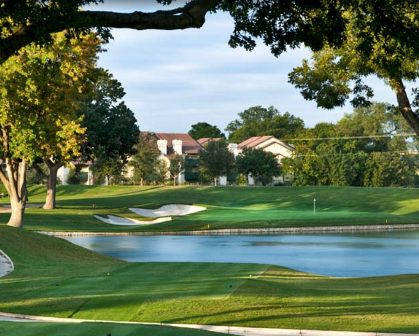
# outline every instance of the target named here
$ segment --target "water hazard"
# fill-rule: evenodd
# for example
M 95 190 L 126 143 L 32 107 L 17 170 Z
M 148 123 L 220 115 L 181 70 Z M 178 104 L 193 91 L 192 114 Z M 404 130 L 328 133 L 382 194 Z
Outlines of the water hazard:
M 128 261 L 136 261 L 147 262 L 151 261 L 212 262 L 257 263 L 280 265 L 311 273 L 340 277 L 359 277 L 404 274 L 419 273 L 419 231 L 404 232 L 388 232 L 333 234 L 292 234 L 269 236 L 113 236 L 101 237 L 97 236 L 79 237 L 71 237 L 66 239 L 76 244 L 103 254 Z

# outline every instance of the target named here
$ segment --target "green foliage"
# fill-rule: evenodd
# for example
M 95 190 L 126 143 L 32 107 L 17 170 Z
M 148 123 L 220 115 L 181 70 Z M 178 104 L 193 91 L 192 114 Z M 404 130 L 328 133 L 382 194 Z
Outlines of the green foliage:
M 197 140 L 201 138 L 218 138 L 222 137 L 225 138 L 225 135 L 221 132 L 217 126 L 208 124 L 209 123 L 204 122 L 200 122 L 191 126 L 191 130 L 187 133 L 194 139 Z
M 67 180 L 67 183 L 70 185 L 80 185 L 82 181 L 82 177 L 81 173 L 82 165 L 76 165 L 75 168 L 70 170 Z
M 364 186 L 402 186 L 413 185 L 413 172 L 414 164 L 407 157 L 393 153 L 372 153 L 365 162 L 365 169 Z
M 80 95 L 88 90 L 89 72 L 96 61 L 96 54 L 99 42 L 94 35 L 87 35 L 82 39 L 67 41 L 62 33 L 55 35 L 54 43 L 44 50 L 34 44 L 22 49 L 19 54 L 1 66 L 0 70 L 2 74 L 1 79 L 2 114 L 0 117 L 2 126 L 7 135 L 8 146 L 4 146 L 0 156 L 5 157 L 4 148 L 8 148 L 12 159 L 25 159 L 30 165 L 37 157 L 59 157 L 64 163 L 77 154 L 80 143 L 80 135 L 85 131 L 80 125 L 80 120 L 74 115 Z
M 251 137 L 256 136 L 271 135 L 280 139 L 293 136 L 304 128 L 304 123 L 301 119 L 292 115 L 287 112 L 282 115 L 277 109 L 272 106 L 266 109 L 260 106 L 256 106 L 239 113 L 239 118 L 229 123 L 225 130 L 230 132 L 229 137 L 230 141 L 239 143 Z
M 273 177 L 281 175 L 281 170 L 277 158 L 273 153 L 264 151 L 263 149 L 251 148 L 244 148 L 242 152 L 237 156 L 236 161 L 236 168 L 239 173 L 246 175 L 251 175 L 256 183 L 260 182 L 262 185 L 266 185 L 272 183 Z
M 135 152 L 134 147 L 138 141 L 139 130 L 136 124 L 136 119 L 133 113 L 124 103 L 119 101 L 125 94 L 120 82 L 119 82 L 106 70 L 99 68 L 95 70 L 95 75 L 92 92 L 81 101 L 78 113 L 83 119 L 82 125 L 86 128 L 85 139 L 82 149 L 82 153 L 84 160 L 93 162 L 93 169 L 97 179 L 104 178 L 110 182 L 112 176 L 114 182 L 118 181 L 122 175 L 127 158 Z
M 241 173 L 239 174 L 238 174 L 235 180 L 236 184 L 242 186 L 247 184 L 247 181 L 245 176 Z
M 415 144 L 410 142 L 404 137 L 397 137 L 397 133 L 404 133 L 409 127 L 402 117 L 396 113 L 394 107 L 387 104 L 374 103 L 370 107 L 356 108 L 353 113 L 347 115 L 336 124 L 319 123 L 314 128 L 306 130 L 300 134 L 301 138 L 310 140 L 296 141 L 295 158 L 282 160 L 287 172 L 294 172 L 294 185 L 375 186 L 404 186 L 413 184 L 412 174 L 415 169 L 415 157 L 409 156 L 407 151 L 413 148 Z M 362 138 L 351 139 L 355 136 Z
M 154 167 L 154 171 L 152 175 L 151 174 L 151 179 L 154 183 L 159 184 L 165 184 L 167 177 L 169 173 L 169 169 L 165 160 L 157 160 L 157 161 Z
M 148 133 L 142 132 L 144 133 L 140 133 L 139 141 L 136 147 L 136 152 L 131 158 L 129 162 L 129 166 L 133 168 L 133 177 L 132 179 L 134 184 L 139 184 L 143 185 L 143 182 L 146 181 L 150 182 L 155 174 L 157 164 L 158 164 L 160 152 L 157 146 L 156 140 L 153 136 Z M 157 179 L 161 180 L 161 176 Z M 159 168 L 161 171 L 161 164 Z
M 343 106 L 346 101 L 351 98 L 351 103 L 354 107 L 369 106 L 374 92 L 364 81 L 367 76 L 374 75 L 383 80 L 393 89 L 397 98 L 400 112 L 415 132 L 419 135 L 419 119 L 413 111 L 404 87 L 403 81 L 415 81 L 418 77 L 418 71 L 419 49 L 411 42 L 407 42 L 406 38 L 414 31 L 419 32 L 418 8 L 407 1 L 398 1 L 390 3 L 383 3 L 378 12 L 377 7 L 367 2 L 359 7 L 355 6 L 347 13 L 348 21 L 347 25 L 348 37 L 341 48 L 326 46 L 320 51 L 313 54 L 311 63 L 304 59 L 302 66 L 293 69 L 289 76 L 289 81 L 298 88 L 305 99 L 316 101 L 319 107 L 330 109 L 336 106 Z M 393 17 L 394 25 L 386 26 L 385 21 Z M 372 26 L 371 23 L 376 20 L 384 20 L 379 26 Z M 405 29 L 398 26 L 402 21 Z
M 204 150 L 200 150 L 198 156 L 198 163 L 199 169 L 201 173 L 208 176 L 214 180 L 214 184 L 216 185 L 216 181 L 218 177 L 222 176 L 226 176 L 231 173 L 234 169 L 235 161 L 234 154 L 229 150 L 227 141 L 223 139 L 218 141 L 211 141 L 206 145 Z

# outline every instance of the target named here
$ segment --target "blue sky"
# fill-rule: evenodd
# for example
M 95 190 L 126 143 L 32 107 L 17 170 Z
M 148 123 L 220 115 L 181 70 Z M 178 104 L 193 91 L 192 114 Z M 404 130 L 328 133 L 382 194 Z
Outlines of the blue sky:
M 124 29 L 113 29 L 114 39 L 106 46 L 107 52 L 100 55 L 99 65 L 108 69 L 122 84 L 126 92 L 124 100 L 129 108 L 134 112 L 141 130 L 160 132 L 188 132 L 193 124 L 200 122 L 207 122 L 217 126 L 223 131 L 228 123 L 237 118 L 238 113 L 252 106 L 260 105 L 266 107 L 273 105 L 282 113 L 289 112 L 303 119 L 306 125 L 311 127 L 320 122 L 334 122 L 340 119 L 344 113 L 353 110 L 350 106 L 333 110 L 318 109 L 315 104 L 304 100 L 297 89 L 287 82 L 287 74 L 295 67 L 301 64 L 302 58 L 310 58 L 310 52 L 305 49 L 291 50 L 277 58 L 270 54 L 269 49 L 260 42 L 252 53 L 241 48 L 233 49 L 228 46 L 229 36 L 233 29 L 232 19 L 226 13 L 218 13 L 207 16 L 206 22 L 203 28 L 180 31 L 157 31 L 153 30 L 139 31 Z M 151 11 L 159 7 L 153 0 L 129 1 L 105 0 L 104 4 L 87 8 L 93 10 L 105 10 L 131 12 L 136 10 Z M 375 100 L 395 103 L 394 93 L 378 79 L 371 78 L 370 82 L 376 94 Z

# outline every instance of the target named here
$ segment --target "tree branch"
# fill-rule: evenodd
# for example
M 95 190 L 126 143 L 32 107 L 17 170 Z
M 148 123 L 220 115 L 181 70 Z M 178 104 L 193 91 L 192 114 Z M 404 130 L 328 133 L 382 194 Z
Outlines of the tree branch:
M 45 174 L 42 170 L 38 163 L 35 163 L 32 167 L 34 168 L 41 179 L 45 181 L 48 179 L 48 175 Z
M 162 11 L 162 10 L 150 13 L 146 13 L 138 11 L 131 13 L 122 13 L 99 11 L 79 11 L 70 23 L 68 18 L 64 16 L 59 20 L 52 22 L 48 21 L 44 23 L 48 25 L 47 29 L 50 34 L 59 32 L 69 28 L 94 28 L 98 27 L 119 28 L 128 28 L 138 30 L 156 29 L 159 30 L 173 30 L 193 28 L 201 28 L 205 22 L 205 15 L 217 4 L 222 0 L 193 0 L 184 6 L 173 10 Z M 37 40 L 36 34 L 37 28 L 36 24 L 29 23 L 27 26 L 23 26 L 12 34 L 2 40 L 2 45 L 0 49 L 0 64 L 4 62 L 21 48 Z

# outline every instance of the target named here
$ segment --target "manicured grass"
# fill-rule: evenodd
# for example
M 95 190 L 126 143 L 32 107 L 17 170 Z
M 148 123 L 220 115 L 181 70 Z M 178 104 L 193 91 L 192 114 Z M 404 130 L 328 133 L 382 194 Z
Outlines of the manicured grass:
M 194 187 L 190 186 L 172 187 L 102 186 L 58 186 L 58 209 L 51 211 L 40 209 L 27 209 L 25 216 L 25 228 L 29 230 L 86 231 L 107 231 L 111 232 L 124 231 L 174 231 L 231 228 L 262 228 L 296 226 L 375 224 L 398 224 L 419 223 L 419 189 L 333 187 Z M 171 203 L 178 203 L 202 205 L 207 207 L 206 211 L 186 216 L 175 216 L 173 221 L 147 226 L 117 226 L 104 223 L 94 218 L 93 214 L 104 215 L 116 215 L 139 219 L 141 217 L 129 211 L 128 207 L 139 207 L 154 208 Z M 43 202 L 45 195 L 45 187 L 35 186 L 30 188 L 30 202 Z M 0 223 L 6 223 L 10 214 L 0 213 Z M 313 198 L 316 198 L 316 213 L 313 212 Z
M 363 278 L 332 278 L 304 273 L 277 266 L 249 264 L 185 263 L 128 263 L 114 260 L 82 249 L 60 239 L 7 227 L 0 225 L 0 247 L 16 262 L 16 271 L 0 280 L 0 311 L 28 314 L 93 319 L 180 323 L 190 323 L 263 327 L 394 332 L 419 332 L 419 275 L 409 275 Z
M 132 336 L 136 335 L 147 336 L 213 336 L 221 334 L 198 330 L 194 330 L 178 328 L 155 326 L 131 325 L 126 325 L 107 323 L 82 323 L 78 324 L 62 323 L 41 323 L 9 322 L 0 322 L 0 335 L 5 336 L 76 336 L 101 335 L 105 336 L 109 334 L 119 336 Z

